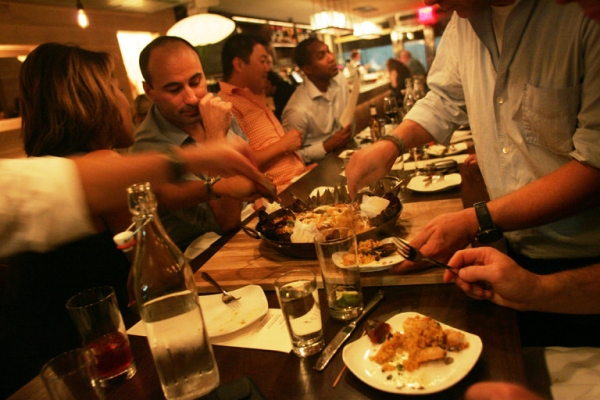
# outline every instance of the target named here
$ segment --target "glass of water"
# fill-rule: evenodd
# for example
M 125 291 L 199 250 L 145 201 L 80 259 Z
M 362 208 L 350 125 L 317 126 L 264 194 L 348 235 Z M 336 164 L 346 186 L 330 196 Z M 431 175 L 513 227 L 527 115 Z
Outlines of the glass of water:
M 284 273 L 275 280 L 274 285 L 292 343 L 294 353 L 301 357 L 306 357 L 322 350 L 324 346 L 324 339 L 316 277 L 312 271 L 307 269 L 296 269 Z
M 331 228 L 320 231 L 315 237 L 315 246 L 327 296 L 330 316 L 335 319 L 345 321 L 354 319 L 362 313 L 363 307 L 363 300 L 355 232 L 349 228 Z

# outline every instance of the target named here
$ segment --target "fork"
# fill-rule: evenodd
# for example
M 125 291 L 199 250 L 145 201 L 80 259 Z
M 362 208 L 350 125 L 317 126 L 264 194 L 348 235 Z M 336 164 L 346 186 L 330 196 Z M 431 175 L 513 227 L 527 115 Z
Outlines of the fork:
M 449 266 L 438 261 L 425 256 L 417 249 L 412 246 L 405 240 L 397 237 L 393 237 L 392 240 L 399 250 L 401 255 L 406 259 L 410 261 L 417 262 L 426 261 L 451 271 L 454 275 L 458 276 L 457 270 Z
M 213 285 L 222 292 L 222 299 L 223 303 L 227 304 L 234 303 L 231 305 L 237 305 L 240 303 L 236 302 L 242 298 L 240 297 L 237 298 L 230 294 L 215 281 L 209 274 L 205 272 L 201 272 L 201 275 L 203 279 L 204 279 Z
M 433 259 L 425 256 L 417 249 L 409 244 L 406 240 L 396 237 L 391 238 L 396 245 L 400 253 L 404 258 L 410 261 L 417 262 L 426 261 L 448 270 L 458 277 L 458 271 L 450 266 Z M 491 286 L 489 282 L 483 281 L 478 281 L 475 283 L 485 290 L 491 290 Z
M 434 174 L 430 174 L 427 178 L 422 181 L 425 182 L 425 187 L 426 187 L 434 183 L 436 183 L 443 180 L 445 176 L 445 173 L 443 172 L 439 172 L 441 173 Z

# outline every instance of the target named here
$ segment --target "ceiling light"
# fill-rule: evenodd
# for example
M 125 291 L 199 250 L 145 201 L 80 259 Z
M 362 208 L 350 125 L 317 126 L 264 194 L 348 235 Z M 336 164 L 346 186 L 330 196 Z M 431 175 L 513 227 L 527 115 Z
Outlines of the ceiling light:
M 350 19 L 343 13 L 335 11 L 322 11 L 311 15 L 311 29 L 320 33 L 333 34 L 340 34 L 353 32 Z
M 76 5 L 77 9 L 77 17 L 78 25 L 82 28 L 86 29 L 89 25 L 89 20 L 85 11 L 82 4 L 81 0 L 78 0 Z
M 167 35 L 180 37 L 185 39 L 190 42 L 193 46 L 203 46 L 220 42 L 229 36 L 235 29 L 235 21 L 217 14 L 202 13 L 189 16 L 179 21 L 168 30 Z
M 381 27 L 371 21 L 365 21 L 354 24 L 354 31 L 353 36 L 360 37 L 364 39 L 372 39 L 377 38 L 381 35 L 382 31 Z
M 266 23 L 270 22 L 265 19 L 260 19 L 248 17 L 234 16 L 231 18 L 235 21 L 240 22 L 250 23 L 261 24 L 268 24 Z

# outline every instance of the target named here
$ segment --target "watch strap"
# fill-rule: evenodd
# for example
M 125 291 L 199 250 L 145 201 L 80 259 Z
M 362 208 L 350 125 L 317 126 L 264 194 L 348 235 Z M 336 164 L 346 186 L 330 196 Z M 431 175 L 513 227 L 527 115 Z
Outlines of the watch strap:
M 492 219 L 486 204 L 486 202 L 478 202 L 473 205 L 480 227 L 480 231 L 483 231 L 493 229 L 497 229 Z
M 218 199 L 222 197 L 216 194 L 215 193 L 213 187 L 217 182 L 221 180 L 221 176 L 216 176 L 212 177 L 209 177 L 206 179 L 204 184 L 206 189 L 207 194 L 209 199 Z

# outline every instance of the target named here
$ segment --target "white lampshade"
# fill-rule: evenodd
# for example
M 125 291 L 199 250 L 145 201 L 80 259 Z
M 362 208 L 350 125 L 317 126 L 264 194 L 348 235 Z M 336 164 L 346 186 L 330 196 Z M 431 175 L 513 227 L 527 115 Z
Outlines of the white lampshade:
M 363 21 L 354 25 L 354 36 L 358 37 L 367 38 L 376 38 L 381 35 L 382 29 L 378 25 L 373 22 L 369 21 Z
M 177 36 L 187 40 L 194 46 L 203 46 L 220 42 L 229 36 L 235 30 L 235 22 L 228 18 L 215 14 L 204 13 L 192 15 L 179 21 L 168 30 L 167 35 L 172 36 Z

